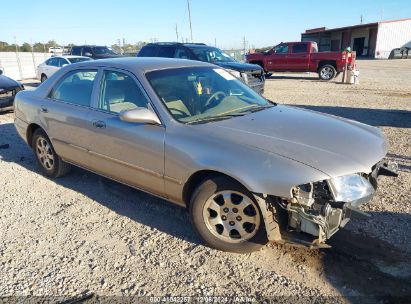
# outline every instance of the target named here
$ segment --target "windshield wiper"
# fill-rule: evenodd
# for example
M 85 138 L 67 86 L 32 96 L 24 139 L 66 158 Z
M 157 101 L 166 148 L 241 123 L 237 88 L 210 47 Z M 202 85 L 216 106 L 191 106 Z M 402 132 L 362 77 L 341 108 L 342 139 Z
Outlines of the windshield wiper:
M 269 104 L 267 105 L 255 105 L 257 106 L 247 108 L 242 111 L 238 112 L 240 113 L 244 113 L 242 114 L 248 113 L 252 113 L 256 112 L 269 108 L 273 107 L 277 104 Z
M 209 122 L 213 121 L 217 121 L 227 119 L 234 117 L 241 116 L 243 116 L 247 113 L 228 113 L 230 114 L 225 114 L 219 115 L 203 118 L 188 122 L 185 124 L 193 124 Z

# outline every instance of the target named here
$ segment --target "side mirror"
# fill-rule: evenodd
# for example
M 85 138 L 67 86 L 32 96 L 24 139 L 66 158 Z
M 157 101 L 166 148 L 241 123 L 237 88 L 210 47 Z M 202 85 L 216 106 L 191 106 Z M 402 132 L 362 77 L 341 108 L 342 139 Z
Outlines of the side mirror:
M 90 52 L 86 52 L 85 51 L 84 56 L 91 57 L 92 57 L 92 54 Z
M 161 123 L 157 115 L 150 110 L 146 108 L 140 107 L 134 109 L 122 111 L 119 114 L 120 120 L 133 123 L 139 123 L 156 125 L 160 125 Z

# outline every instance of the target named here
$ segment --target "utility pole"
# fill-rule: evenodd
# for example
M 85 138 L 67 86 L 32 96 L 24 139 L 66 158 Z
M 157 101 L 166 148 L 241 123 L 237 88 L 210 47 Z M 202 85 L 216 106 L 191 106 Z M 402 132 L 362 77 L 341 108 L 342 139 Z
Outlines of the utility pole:
M 363 24 L 363 15 L 361 15 L 360 20 L 360 24 Z
M 189 15 L 189 24 L 190 28 L 191 42 L 193 42 L 193 34 L 192 29 L 191 14 L 190 4 L 190 0 L 187 0 L 188 11 Z
M 177 22 L 175 26 L 176 36 L 176 40 L 178 43 L 179 39 L 178 28 Z
M 216 38 L 214 39 L 215 47 L 217 47 L 217 42 Z
M 244 35 L 243 40 L 243 45 L 244 57 L 246 54 L 246 38 Z

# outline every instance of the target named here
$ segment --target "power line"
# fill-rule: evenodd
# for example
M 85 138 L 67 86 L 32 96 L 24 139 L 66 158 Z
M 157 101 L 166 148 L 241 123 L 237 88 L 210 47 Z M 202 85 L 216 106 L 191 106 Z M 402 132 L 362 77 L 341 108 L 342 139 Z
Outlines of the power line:
M 190 0 L 187 0 L 188 11 L 189 15 L 189 22 L 190 30 L 191 38 L 191 42 L 193 42 L 193 34 L 192 29 L 191 14 L 190 4 Z
M 179 40 L 178 27 L 176 22 L 175 28 L 176 34 L 176 40 L 178 43 Z

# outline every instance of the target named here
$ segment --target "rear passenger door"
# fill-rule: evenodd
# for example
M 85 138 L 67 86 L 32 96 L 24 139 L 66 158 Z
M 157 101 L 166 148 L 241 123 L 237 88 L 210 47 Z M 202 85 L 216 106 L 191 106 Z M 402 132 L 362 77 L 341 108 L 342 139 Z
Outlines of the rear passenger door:
M 88 144 L 88 132 L 86 128 L 89 120 L 89 115 L 94 92 L 95 82 L 97 78 L 98 69 L 77 69 L 69 72 L 60 78 L 60 80 L 55 84 L 45 100 L 42 100 L 38 110 L 40 112 L 39 116 L 43 121 L 47 133 L 52 142 L 57 153 L 64 159 L 77 164 L 88 167 L 91 163 L 91 159 L 86 148 Z
M 291 47 L 291 52 L 288 56 L 287 64 L 290 71 L 296 71 L 304 72 L 308 71 L 309 67 L 309 53 L 308 49 L 309 45 L 308 43 L 294 43 Z
M 136 78 L 130 73 L 122 70 L 104 69 L 101 75 L 98 98 L 93 106 L 87 128 L 89 130 L 88 149 L 93 158 L 93 170 L 102 174 L 129 185 L 164 196 L 164 146 L 165 130 L 164 126 L 125 122 L 119 119 L 119 112 L 140 107 L 151 108 L 149 99 Z

